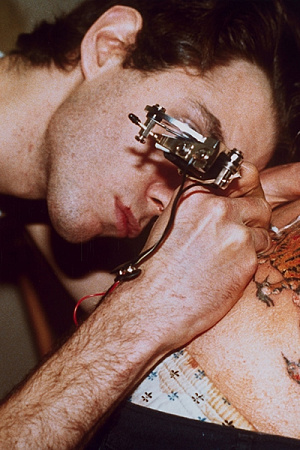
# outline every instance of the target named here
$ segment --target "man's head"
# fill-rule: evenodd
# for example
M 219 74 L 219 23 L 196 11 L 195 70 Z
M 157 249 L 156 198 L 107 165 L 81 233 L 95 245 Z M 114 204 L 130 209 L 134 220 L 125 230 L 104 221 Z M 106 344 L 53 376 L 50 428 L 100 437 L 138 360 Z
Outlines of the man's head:
M 82 71 L 82 82 L 60 106 L 52 118 L 45 140 L 45 147 L 49 155 L 47 200 L 53 224 L 65 238 L 75 241 L 86 240 L 96 235 L 133 236 L 166 206 L 179 180 L 174 167 L 169 163 L 149 144 L 144 147 L 134 141 L 135 128 L 127 118 L 129 112 L 142 116 L 145 105 L 158 103 L 165 107 L 170 115 L 188 122 L 204 135 L 222 138 L 228 147 L 236 147 L 245 153 L 246 158 L 257 164 L 260 169 L 266 165 L 274 151 L 279 123 L 276 111 L 276 97 L 271 75 L 272 71 L 277 19 L 275 2 L 189 1 L 184 0 L 146 1 L 131 0 L 118 2 L 119 6 L 110 7 L 117 2 L 101 2 L 89 0 L 71 14 L 51 25 L 44 25 L 34 33 L 20 41 L 22 56 L 33 65 L 55 65 L 68 71 L 74 66 Z
M 257 64 L 270 75 L 273 67 L 273 57 L 281 18 L 281 0 L 271 2 L 228 0 L 155 0 L 85 0 L 74 11 L 59 18 L 52 25 L 44 22 L 32 33 L 21 35 L 17 43 L 17 48 L 13 53 L 22 55 L 35 65 L 49 65 L 53 62 L 60 68 L 67 69 L 77 64 L 81 57 L 80 47 L 83 39 L 88 30 L 107 10 L 116 5 L 128 6 L 139 12 L 142 22 L 137 38 L 128 47 L 128 54 L 123 64 L 145 71 L 159 70 L 177 66 L 195 66 L 203 72 L 234 58 L 241 58 Z

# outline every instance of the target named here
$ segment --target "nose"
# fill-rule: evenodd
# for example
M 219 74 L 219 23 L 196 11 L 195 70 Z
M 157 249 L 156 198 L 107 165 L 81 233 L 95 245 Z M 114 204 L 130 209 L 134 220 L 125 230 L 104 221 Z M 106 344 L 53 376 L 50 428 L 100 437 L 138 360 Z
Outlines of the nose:
M 169 203 L 176 187 L 172 187 L 172 188 L 165 183 L 161 182 L 154 182 L 149 186 L 146 194 L 147 198 L 148 205 L 151 215 L 160 215 Z

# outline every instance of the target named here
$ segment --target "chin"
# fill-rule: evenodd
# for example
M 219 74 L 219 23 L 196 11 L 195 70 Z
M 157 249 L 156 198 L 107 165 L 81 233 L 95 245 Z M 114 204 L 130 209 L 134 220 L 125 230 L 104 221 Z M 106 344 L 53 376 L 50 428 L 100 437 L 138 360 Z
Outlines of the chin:
M 54 227 L 57 233 L 65 240 L 71 243 L 77 244 L 78 243 L 82 243 L 86 242 L 90 240 L 94 237 L 92 234 L 88 233 L 80 228 L 74 228 L 69 226 L 66 228 L 67 227 L 56 226 L 54 223 Z
M 82 220 L 76 221 L 71 218 L 59 217 L 53 213 L 49 212 L 51 222 L 53 227 L 58 234 L 65 240 L 71 243 L 79 243 L 86 242 L 90 240 L 101 233 L 93 227 L 89 226 L 89 224 L 85 221 L 84 223 Z

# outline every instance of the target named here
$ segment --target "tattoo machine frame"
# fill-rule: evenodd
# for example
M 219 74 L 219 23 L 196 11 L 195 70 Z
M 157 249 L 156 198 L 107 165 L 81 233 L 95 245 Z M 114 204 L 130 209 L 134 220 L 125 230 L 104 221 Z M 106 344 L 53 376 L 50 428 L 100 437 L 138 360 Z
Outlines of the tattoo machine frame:
M 191 128 L 189 125 L 166 114 L 166 109 L 156 104 L 152 106 L 147 105 L 145 109 L 147 113 L 144 125 L 138 117 L 133 114 L 129 114 L 129 118 L 132 122 L 140 127 L 139 134 L 134 138 L 143 144 L 150 135 L 154 139 L 156 148 L 164 152 L 165 158 L 175 164 L 178 168 L 180 172 L 185 173 L 187 177 L 207 186 L 225 189 L 233 179 L 240 176 L 239 171 L 243 158 L 242 153 L 235 149 L 230 150 L 220 141 L 211 137 L 205 137 Z M 153 128 L 157 125 L 169 133 L 163 134 L 153 132 Z
M 240 167 L 243 160 L 243 156 L 241 152 L 235 149 L 230 150 L 221 142 L 211 137 L 205 137 L 191 128 L 185 123 L 166 114 L 166 109 L 156 104 L 152 106 L 147 105 L 145 109 L 147 113 L 144 125 L 138 117 L 133 114 L 129 114 L 129 118 L 132 122 L 140 127 L 139 134 L 134 138 L 144 144 L 149 136 L 154 140 L 156 148 L 164 152 L 164 156 L 178 167 L 179 172 L 183 174 L 183 181 L 178 193 L 174 201 L 169 221 L 165 230 L 162 236 L 157 243 L 133 260 L 116 268 L 113 272 L 117 274 L 115 282 L 133 279 L 139 275 L 141 271 L 138 267 L 145 259 L 149 258 L 160 245 L 165 238 L 173 222 L 178 201 L 181 195 L 188 189 L 194 186 L 194 184 L 184 188 L 184 183 L 187 177 L 197 182 L 195 183 L 215 188 L 225 189 L 233 179 L 240 176 Z M 165 130 L 168 134 L 162 134 L 154 132 L 153 128 L 157 125 Z

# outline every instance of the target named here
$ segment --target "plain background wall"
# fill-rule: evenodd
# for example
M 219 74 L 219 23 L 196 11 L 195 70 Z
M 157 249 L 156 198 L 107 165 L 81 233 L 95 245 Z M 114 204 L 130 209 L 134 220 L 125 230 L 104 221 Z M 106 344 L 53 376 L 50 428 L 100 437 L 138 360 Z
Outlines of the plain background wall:
M 22 31 L 30 31 L 38 21 L 43 19 L 52 20 L 56 15 L 69 10 L 81 2 L 81 0 L 0 0 L 0 19 L 1 23 L 0 30 L 0 47 L 2 51 L 8 51 L 13 45 L 18 34 Z
M 0 283 L 0 400 L 17 383 L 22 380 L 31 368 L 36 364 L 38 359 L 34 341 L 29 324 L 22 296 L 17 286 L 10 283 Z M 51 20 L 61 12 L 67 11 L 81 2 L 81 0 L 0 0 L 0 50 L 6 52 L 13 47 L 15 41 L 18 34 L 23 31 L 28 31 L 32 30 L 37 22 L 43 19 Z

